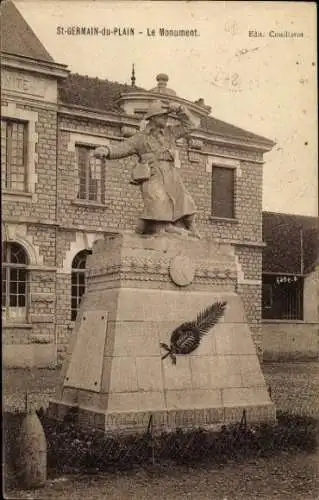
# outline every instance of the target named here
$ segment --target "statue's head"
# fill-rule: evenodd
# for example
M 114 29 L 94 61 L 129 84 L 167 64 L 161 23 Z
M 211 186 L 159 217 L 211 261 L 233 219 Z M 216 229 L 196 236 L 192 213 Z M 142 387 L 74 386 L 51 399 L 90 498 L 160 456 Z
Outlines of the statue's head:
M 146 120 L 152 125 L 159 128 L 164 128 L 167 124 L 169 112 L 162 102 L 158 100 L 151 103 L 149 107 L 146 116 L 143 118 Z
M 161 129 L 165 128 L 167 125 L 168 120 L 168 116 L 166 115 L 160 115 L 152 117 L 149 120 L 150 125 Z

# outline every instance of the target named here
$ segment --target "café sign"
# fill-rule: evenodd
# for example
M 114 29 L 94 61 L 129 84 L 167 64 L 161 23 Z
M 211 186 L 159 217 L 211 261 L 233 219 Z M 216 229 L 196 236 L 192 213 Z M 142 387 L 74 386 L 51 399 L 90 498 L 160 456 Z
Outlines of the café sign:
M 277 276 L 276 278 L 276 282 L 277 284 L 286 283 L 294 283 L 298 281 L 298 277 L 296 276 Z

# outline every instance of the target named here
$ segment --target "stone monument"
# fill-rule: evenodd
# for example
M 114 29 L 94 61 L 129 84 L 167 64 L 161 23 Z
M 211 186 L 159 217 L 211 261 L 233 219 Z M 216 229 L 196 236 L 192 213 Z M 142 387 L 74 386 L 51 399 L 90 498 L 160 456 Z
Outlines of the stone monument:
M 195 205 L 173 165 L 175 139 L 188 132 L 191 122 L 186 110 L 175 106 L 165 110 L 160 103 L 154 103 L 148 114 L 149 127 L 118 146 L 107 148 L 98 148 L 95 153 L 99 158 L 118 158 L 137 153 L 140 162 L 131 180 L 141 188 L 145 209 L 136 232 L 128 231 L 107 236 L 96 243 L 88 260 L 88 281 L 62 371 L 63 381 L 49 407 L 51 415 L 60 419 L 70 412 L 76 414 L 80 425 L 90 425 L 108 432 L 145 432 L 151 416 L 154 430 L 159 432 L 179 428 L 208 427 L 229 422 L 239 422 L 245 409 L 248 422 L 275 421 L 275 408 L 269 397 L 240 297 L 236 292 L 237 272 L 234 247 L 229 244 L 218 244 L 212 239 L 200 239 L 195 222 Z M 172 112 L 178 125 L 167 127 L 167 116 Z

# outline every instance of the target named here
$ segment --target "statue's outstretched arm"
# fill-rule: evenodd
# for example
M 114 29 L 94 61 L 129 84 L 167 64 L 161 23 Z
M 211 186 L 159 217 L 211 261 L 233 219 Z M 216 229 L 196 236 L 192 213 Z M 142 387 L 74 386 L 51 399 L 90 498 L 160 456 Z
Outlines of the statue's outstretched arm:
M 138 143 L 137 139 L 134 135 L 133 137 L 128 139 L 117 145 L 108 145 L 104 147 L 99 147 L 94 150 L 94 156 L 101 159 L 106 158 L 111 159 L 118 159 L 128 157 L 138 153 Z
M 171 104 L 170 107 L 171 111 L 174 112 L 180 121 L 180 124 L 170 127 L 170 128 L 176 139 L 184 136 L 190 133 L 194 129 L 196 128 L 196 124 L 192 116 L 187 108 L 182 105 Z

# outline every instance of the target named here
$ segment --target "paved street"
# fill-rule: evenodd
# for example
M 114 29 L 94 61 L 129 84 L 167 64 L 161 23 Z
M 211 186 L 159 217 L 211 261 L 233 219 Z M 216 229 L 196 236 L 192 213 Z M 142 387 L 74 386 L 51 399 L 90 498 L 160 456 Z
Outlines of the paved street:
M 267 383 L 271 388 L 272 398 L 276 405 L 277 409 L 284 411 L 288 411 L 295 414 L 303 414 L 319 418 L 319 362 L 309 362 L 307 363 L 268 363 L 263 365 L 263 372 Z

